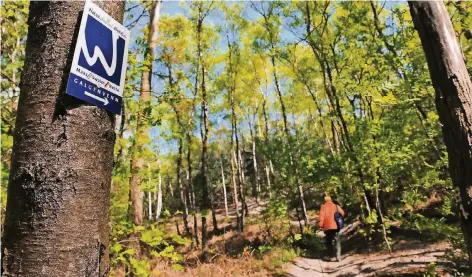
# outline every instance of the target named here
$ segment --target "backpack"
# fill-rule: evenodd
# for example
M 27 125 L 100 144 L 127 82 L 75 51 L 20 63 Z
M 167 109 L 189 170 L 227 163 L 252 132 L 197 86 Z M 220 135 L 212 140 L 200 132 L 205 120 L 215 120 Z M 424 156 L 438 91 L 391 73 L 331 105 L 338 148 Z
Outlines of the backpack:
M 338 228 L 338 229 L 342 229 L 344 226 L 344 219 L 341 213 L 338 212 L 338 205 L 336 205 L 336 212 L 334 213 L 334 217 L 336 224 Z

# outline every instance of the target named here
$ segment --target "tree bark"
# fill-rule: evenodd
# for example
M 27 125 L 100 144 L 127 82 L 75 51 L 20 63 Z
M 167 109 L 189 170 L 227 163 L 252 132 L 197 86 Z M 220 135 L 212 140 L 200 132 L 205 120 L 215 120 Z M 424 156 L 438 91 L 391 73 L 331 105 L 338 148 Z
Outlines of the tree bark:
M 146 143 L 148 135 L 148 127 L 146 121 L 147 115 L 144 113 L 150 105 L 151 99 L 151 80 L 153 69 L 152 63 L 157 45 L 157 31 L 159 18 L 160 4 L 160 0 L 152 3 L 150 14 L 149 31 L 147 42 L 148 47 L 144 54 L 146 60 L 151 61 L 149 67 L 143 67 L 143 71 L 141 81 L 141 89 L 139 103 L 139 109 L 137 123 L 135 142 L 133 144 L 131 151 L 132 154 L 131 165 L 130 190 L 131 204 L 129 215 L 132 222 L 136 225 L 142 225 L 143 219 L 143 200 L 144 194 L 140 187 L 142 181 L 139 172 L 141 171 L 144 161 L 140 155 Z
M 455 36 L 451 21 L 443 2 L 415 2 L 409 1 L 410 10 L 415 27 L 419 34 L 429 67 L 431 79 L 436 92 L 436 105 L 442 126 L 445 141 L 449 156 L 449 164 L 452 181 L 458 192 L 458 200 L 461 223 L 469 256 L 469 262 L 472 266 L 472 172 L 471 168 L 472 160 L 472 83 Z
M 153 214 L 152 209 L 153 211 L 152 205 L 153 201 L 152 192 L 150 191 L 148 191 L 148 219 L 151 220 L 153 219 Z
M 230 158 L 231 166 L 231 178 L 233 189 L 233 199 L 235 206 L 235 212 L 237 220 L 237 228 L 241 233 L 243 230 L 243 217 L 244 216 L 240 215 L 239 204 L 237 188 L 236 176 L 234 175 L 236 174 L 235 169 L 235 164 L 236 160 L 235 157 L 234 152 L 232 149 Z
M 188 188 L 189 188 L 188 194 L 188 198 L 190 202 L 190 205 L 192 210 L 194 222 L 194 235 L 196 244 L 198 247 L 199 242 L 198 235 L 198 228 L 196 211 L 195 194 L 195 193 L 193 185 L 192 170 L 191 155 L 191 148 L 192 138 L 191 131 L 187 130 L 188 151 L 187 152 L 187 164 L 188 168 L 187 175 Z M 191 126 L 191 122 L 192 118 L 191 116 L 189 119 L 189 126 Z
M 269 168 L 267 164 L 267 162 L 265 162 L 265 169 L 267 185 L 267 188 L 269 199 L 272 199 L 271 184 L 270 177 L 270 173 Z
M 201 103 L 203 127 L 202 148 L 202 161 L 201 165 L 202 183 L 202 201 L 201 205 L 202 213 L 201 211 L 202 231 L 202 257 L 203 261 L 207 261 L 209 257 L 207 224 L 207 216 L 211 205 L 210 204 L 207 172 L 208 164 L 208 159 L 207 155 L 208 147 L 208 134 L 209 130 L 208 113 L 208 104 L 206 86 L 206 71 L 205 64 L 202 58 L 203 49 L 202 48 L 203 23 L 205 16 L 203 9 L 203 4 L 199 3 L 198 7 L 197 30 L 197 53 L 199 61 L 201 65 L 201 84 L 202 101 Z
M 246 191 L 245 186 L 245 181 L 244 168 L 241 153 L 241 151 L 238 151 L 237 156 L 239 173 L 240 173 L 239 177 L 240 183 L 240 188 L 239 186 L 242 202 L 242 212 L 243 216 L 248 216 L 249 214 L 246 198 L 245 191 Z
M 283 93 L 280 84 L 275 56 L 276 47 L 275 46 L 275 40 L 276 38 L 273 33 L 269 23 L 269 19 L 272 14 L 272 11 L 267 14 L 263 12 L 261 14 L 264 19 L 264 26 L 266 30 L 269 34 L 271 51 L 275 52 L 270 55 L 270 59 L 273 69 L 273 73 L 274 83 L 277 94 L 281 108 L 283 121 L 283 128 L 285 136 L 289 149 L 291 173 L 297 181 L 296 187 L 297 187 L 299 199 L 301 206 L 302 210 L 302 214 L 306 225 L 308 221 L 308 217 L 306 209 L 305 202 L 303 196 L 303 188 L 301 184 L 298 184 L 298 169 L 297 169 L 293 159 L 293 150 L 290 131 L 288 124 L 288 120 L 286 108 L 283 97 Z
M 156 222 L 160 218 L 162 210 L 162 178 L 160 173 L 159 172 L 158 179 L 158 192 L 157 196 L 156 213 Z
M 179 150 L 177 161 L 177 171 L 176 175 L 178 188 L 179 188 L 180 196 L 181 203 L 183 211 L 183 219 L 185 231 L 187 235 L 191 232 L 190 231 L 188 223 L 188 208 L 185 190 L 181 180 L 181 168 L 182 164 L 183 146 L 183 139 L 179 138 Z
M 8 198 L 2 246 L 2 276 L 43 277 L 60 277 L 107 276 L 109 271 L 108 244 L 109 237 L 108 216 L 113 159 L 115 117 L 104 110 L 64 94 L 75 42 L 74 32 L 78 27 L 84 2 L 57 2 L 30 2 L 29 26 L 24 69 L 20 83 L 21 92 L 18 108 L 8 192 Z M 118 21 L 122 21 L 124 10 L 124 2 L 103 3 L 99 1 L 100 6 Z
M 259 186 L 259 177 L 257 164 L 256 151 L 256 145 L 255 122 L 253 127 L 249 119 L 248 120 L 249 125 L 251 140 L 251 147 L 253 160 L 254 178 L 254 182 L 252 188 L 252 196 L 257 200 L 255 201 L 259 202 L 260 187 Z
M 225 180 L 224 170 L 223 165 L 223 161 L 220 155 L 220 164 L 222 180 L 222 185 L 224 197 L 225 212 L 225 216 L 228 217 L 228 207 L 227 196 L 227 192 Z
M 238 228 L 242 233 L 244 226 L 244 207 L 247 206 L 245 202 L 244 185 L 244 179 L 242 175 L 240 164 L 240 156 L 235 154 L 240 152 L 239 148 L 240 148 L 238 132 L 236 110 L 235 112 L 234 90 L 234 86 L 229 92 L 230 103 L 231 109 L 231 123 L 232 131 L 231 135 L 232 171 L 235 167 L 236 174 L 238 178 L 239 190 L 240 191 L 239 195 L 241 202 L 241 213 L 238 222 Z M 237 197 L 238 193 L 235 193 L 233 197 Z
M 188 210 L 189 192 L 189 187 L 185 188 L 181 180 L 181 172 L 183 156 L 183 138 L 185 135 L 185 127 L 182 118 L 181 112 L 175 104 L 173 100 L 170 100 L 169 103 L 174 111 L 180 129 L 179 132 L 179 139 L 178 137 L 179 145 L 177 161 L 177 168 L 176 173 L 177 185 L 180 191 L 180 196 L 181 204 L 183 211 L 183 220 L 186 234 L 187 236 L 190 232 L 188 221 Z M 176 85 L 172 75 L 173 71 L 170 63 L 166 63 L 168 71 L 168 79 L 171 92 L 177 93 L 176 89 Z

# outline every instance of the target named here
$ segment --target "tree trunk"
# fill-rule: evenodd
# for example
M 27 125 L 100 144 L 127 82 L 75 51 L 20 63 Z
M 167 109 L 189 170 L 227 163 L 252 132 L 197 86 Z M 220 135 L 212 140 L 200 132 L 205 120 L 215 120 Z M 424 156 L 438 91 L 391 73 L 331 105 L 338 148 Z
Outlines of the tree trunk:
M 267 189 L 269 197 L 269 199 L 272 199 L 271 184 L 270 177 L 270 173 L 269 168 L 266 161 L 265 165 L 265 169 L 267 182 Z
M 159 172 L 158 179 L 158 193 L 157 197 L 156 214 L 156 221 L 159 220 L 160 217 L 162 212 L 162 178 L 160 173 Z
M 202 229 L 202 260 L 207 261 L 209 257 L 207 223 L 207 217 L 210 206 L 207 171 L 208 165 L 207 151 L 208 149 L 208 134 L 209 130 L 208 113 L 208 104 L 206 86 L 206 71 L 205 64 L 202 58 L 203 49 L 202 48 L 202 43 L 203 21 L 205 16 L 203 10 L 203 5 L 201 2 L 198 6 L 197 33 L 197 53 L 199 61 L 201 65 L 201 83 L 202 103 L 201 103 L 203 127 L 202 150 L 202 161 L 201 165 L 202 183 L 202 201 L 201 205 L 202 213 L 201 211 Z
M 231 151 L 231 155 L 230 159 L 231 163 L 231 178 L 233 189 L 233 199 L 235 206 L 235 212 L 237 220 L 237 228 L 241 233 L 243 230 L 243 216 L 240 215 L 239 204 L 237 188 L 237 185 L 235 173 L 235 163 L 236 159 L 235 158 L 234 151 Z
M 130 214 L 132 222 L 136 225 L 142 225 L 143 219 L 143 200 L 144 194 L 140 187 L 141 183 L 141 178 L 139 174 L 145 161 L 140 156 L 146 144 L 149 129 L 146 120 L 147 115 L 144 113 L 150 105 L 151 99 L 151 80 L 153 68 L 152 61 L 148 67 L 143 67 L 143 71 L 141 81 L 141 89 L 139 103 L 139 109 L 137 119 L 136 137 L 131 150 L 132 155 L 131 164 L 130 190 L 131 202 L 132 204 Z M 160 5 L 161 1 L 157 1 L 152 4 L 150 13 L 151 17 L 149 23 L 149 32 L 147 40 L 147 44 L 148 46 L 144 54 L 146 60 L 150 61 L 154 60 L 154 55 L 157 44 L 157 30 L 159 18 Z
M 312 90 L 306 83 L 305 86 L 306 87 L 316 106 L 319 117 L 320 125 L 321 128 L 326 141 L 329 147 L 331 155 L 334 156 L 335 154 L 335 152 L 332 145 L 326 130 L 323 122 L 323 118 L 322 111 L 317 98 L 316 91 L 314 93 Z M 316 123 L 316 122 L 314 119 L 313 121 Z
M 183 210 L 183 219 L 185 231 L 187 235 L 191 232 L 190 231 L 188 223 L 188 209 L 186 195 L 181 179 L 182 155 L 183 157 L 183 139 L 179 138 L 179 151 L 177 159 L 177 170 L 176 175 L 177 181 L 177 185 L 179 189 L 180 194 L 181 206 Z
M 469 256 L 469 262 L 472 266 L 472 172 L 471 168 L 472 160 L 472 83 L 455 36 L 452 24 L 443 2 L 415 2 L 409 1 L 410 10 L 415 27 L 419 34 L 429 67 L 432 82 L 436 92 L 436 105 L 442 126 L 445 141 L 449 156 L 449 165 L 453 184 L 458 190 L 458 199 L 461 223 Z
M 289 135 L 289 130 L 285 104 L 283 98 L 283 93 L 282 93 L 276 69 L 276 65 L 275 56 L 271 55 L 271 62 L 274 69 L 273 70 L 274 83 L 281 107 L 283 120 L 284 127 L 284 131 L 286 135 Z M 273 45 L 272 47 L 273 51 L 275 48 Z
M 125 130 L 126 116 L 126 111 L 124 102 L 121 109 L 120 122 L 120 126 L 117 140 L 119 144 L 121 140 L 123 138 Z M 118 151 L 116 157 L 115 155 L 114 162 L 115 164 L 121 160 L 123 153 L 124 147 L 120 147 Z
M 167 188 L 171 196 L 171 198 L 174 198 L 174 192 L 173 188 L 172 183 L 169 178 L 167 178 L 168 180 L 167 184 Z
M 8 191 L 8 197 L 2 247 L 2 276 L 43 277 L 81 277 L 86 276 L 97 277 L 107 276 L 109 270 L 108 245 L 109 237 L 108 216 L 113 159 L 115 117 L 103 110 L 72 97 L 65 95 L 64 91 L 75 42 L 74 32 L 83 10 L 84 2 L 30 2 L 29 26 L 24 69 L 21 80 L 21 92 L 19 101 Z M 124 2 L 97 3 L 118 21 L 122 21 L 124 10 Z
M 192 137 L 190 131 L 187 131 L 188 148 L 187 157 L 187 164 L 188 168 L 187 175 L 187 179 L 189 191 L 188 199 L 189 199 L 192 210 L 194 222 L 194 233 L 195 241 L 197 246 L 199 245 L 198 230 L 197 217 L 196 212 L 195 193 L 193 185 L 192 171 L 191 156 L 191 147 Z M 191 118 L 188 120 L 191 121 Z
M 256 144 L 255 131 L 251 125 L 250 120 L 249 121 L 248 119 L 251 138 L 252 154 L 253 160 L 254 178 L 254 182 L 252 188 L 252 196 L 255 197 L 256 201 L 259 202 L 259 195 L 260 191 L 259 184 L 259 177 L 257 164 L 256 153 Z M 255 123 L 254 125 L 254 129 L 255 129 Z
M 243 163 L 241 153 L 241 151 L 238 151 L 237 155 L 239 172 L 241 174 L 239 175 L 240 181 L 240 193 L 242 196 L 242 209 L 245 211 L 242 211 L 243 216 L 248 216 L 249 214 L 247 203 L 245 195 L 245 179 Z
M 228 217 L 228 208 L 227 197 L 227 193 L 225 179 L 224 171 L 223 166 L 223 162 L 220 156 L 220 164 L 222 179 L 222 183 L 224 198 L 225 212 L 225 216 Z
M 241 216 L 238 222 L 238 226 L 242 233 L 244 226 L 244 207 L 247 206 L 245 202 L 244 185 L 244 178 L 242 175 L 240 164 L 240 155 L 234 154 L 240 152 L 239 135 L 238 137 L 237 119 L 235 109 L 234 93 L 234 89 L 231 89 L 229 92 L 231 111 L 231 115 L 232 135 L 231 139 L 232 153 L 232 160 L 234 157 L 234 161 L 232 165 L 236 167 L 236 173 L 238 178 L 239 188 L 239 195 L 241 202 Z M 236 197 L 238 195 L 237 193 L 233 195 Z
M 290 162 L 291 169 L 292 173 L 298 181 L 298 177 L 297 175 L 298 171 L 294 163 L 293 158 L 293 149 L 291 141 L 290 128 L 289 130 L 286 108 L 283 98 L 283 94 L 280 85 L 276 68 L 276 63 L 275 56 L 271 55 L 270 59 L 273 67 L 273 71 L 274 83 L 281 107 L 283 120 L 285 137 L 289 148 Z M 302 214 L 305 221 L 306 225 L 308 221 L 307 210 L 306 212 L 305 202 L 303 198 L 303 187 L 299 184 L 295 184 L 297 185 L 299 200 L 302 207 Z M 263 17 L 266 21 L 267 28 L 271 37 L 271 47 L 273 51 L 275 51 L 275 47 L 274 43 L 272 39 L 272 35 L 266 17 Z
M 212 187 L 212 191 L 210 194 L 210 199 L 212 214 L 213 232 L 213 234 L 215 234 L 219 232 L 216 215 L 217 214 L 214 197 L 214 193 L 213 186 Z
M 152 209 L 153 211 L 152 205 L 153 201 L 152 192 L 150 191 L 148 191 L 148 219 L 151 220 L 153 219 L 153 214 Z

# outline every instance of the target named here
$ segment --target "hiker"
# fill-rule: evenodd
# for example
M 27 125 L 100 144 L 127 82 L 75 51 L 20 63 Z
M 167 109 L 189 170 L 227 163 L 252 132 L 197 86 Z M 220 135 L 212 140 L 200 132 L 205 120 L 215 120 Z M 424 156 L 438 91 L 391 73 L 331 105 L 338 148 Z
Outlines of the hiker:
M 335 219 L 335 214 L 337 210 L 344 218 L 344 212 L 340 206 L 334 203 L 330 196 L 326 195 L 324 198 L 325 203 L 321 207 L 319 215 L 319 225 L 323 230 L 326 236 L 325 241 L 326 250 L 328 255 L 328 259 L 332 261 L 334 258 L 333 242 L 336 237 L 336 247 L 337 251 L 336 256 L 337 261 L 340 261 L 341 257 L 341 245 L 339 233 L 340 229 L 339 229 Z

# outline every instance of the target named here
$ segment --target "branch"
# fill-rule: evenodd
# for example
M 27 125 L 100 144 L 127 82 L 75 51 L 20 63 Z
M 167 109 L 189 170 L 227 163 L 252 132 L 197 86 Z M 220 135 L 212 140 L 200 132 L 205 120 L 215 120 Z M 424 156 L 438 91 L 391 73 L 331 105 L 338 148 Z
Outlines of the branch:
M 132 22 L 127 25 L 126 24 L 126 28 L 130 28 L 137 24 L 141 18 L 150 16 L 147 14 L 147 10 L 149 7 L 149 5 L 148 5 L 144 7 L 143 6 L 143 10 L 139 16 Z
M 127 12 L 129 12 L 135 8 L 139 6 L 140 6 L 140 4 L 136 4 L 136 5 L 129 8 L 125 10 L 125 14 Z
M 19 85 L 11 79 L 12 78 L 8 76 L 3 72 L 1 72 L 2 77 L 5 78 L 15 85 L 17 87 L 19 87 Z

